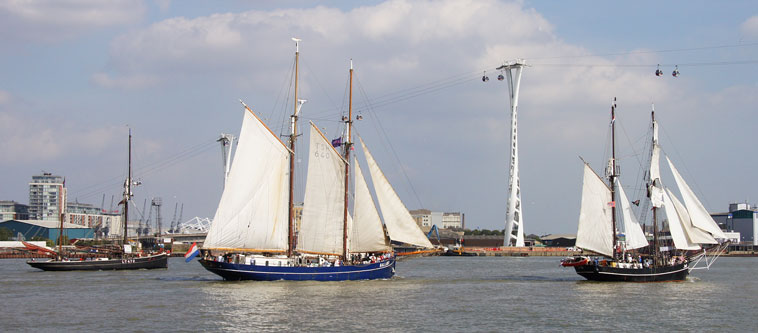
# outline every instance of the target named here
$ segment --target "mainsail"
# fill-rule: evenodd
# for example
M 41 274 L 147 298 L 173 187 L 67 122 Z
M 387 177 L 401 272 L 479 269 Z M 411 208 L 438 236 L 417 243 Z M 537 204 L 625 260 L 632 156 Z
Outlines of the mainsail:
M 625 230 L 626 246 L 627 249 L 635 249 L 647 246 L 649 245 L 643 231 L 635 217 L 631 209 L 631 206 L 621 184 L 619 179 L 616 179 L 620 197 L 619 200 L 621 204 L 624 226 Z
M 611 200 L 611 191 L 599 176 L 585 163 L 581 204 L 578 228 L 576 242 L 577 247 L 593 251 L 608 256 L 612 256 L 613 252 L 613 235 L 610 204 Z
M 300 252 L 341 255 L 343 244 L 344 202 L 345 161 L 311 121 L 309 160 L 303 210 L 297 247 Z
M 382 223 L 359 165 L 356 160 L 354 163 L 355 190 L 354 213 L 354 217 L 351 222 L 349 242 L 349 248 L 351 252 L 382 252 L 389 251 L 389 245 L 386 240 Z
M 253 111 L 246 107 L 234 160 L 211 227 L 204 243 L 204 249 L 214 249 L 258 252 L 284 252 L 287 248 L 288 191 L 289 181 L 287 172 L 290 156 L 290 152 L 277 136 L 272 133 Z
M 362 139 L 361 141 L 362 148 L 368 164 L 371 177 L 388 233 L 391 240 L 428 248 L 434 247 L 429 240 L 422 232 L 377 164 Z
M 707 211 L 681 176 L 668 157 L 666 157 L 667 161 L 674 176 L 676 182 L 679 189 L 692 222 L 693 226 L 709 233 L 715 238 L 726 239 L 726 236 Z

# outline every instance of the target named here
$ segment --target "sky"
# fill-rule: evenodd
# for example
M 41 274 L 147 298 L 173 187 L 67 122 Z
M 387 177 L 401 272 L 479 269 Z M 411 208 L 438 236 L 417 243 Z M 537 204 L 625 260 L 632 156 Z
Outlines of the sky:
M 126 169 L 128 127 L 133 133 L 134 177 L 144 184 L 134 189 L 136 206 L 154 197 L 163 198 L 163 222 L 172 221 L 175 203 L 184 204 L 183 219 L 213 217 L 223 186 L 221 149 L 216 140 L 221 132 L 238 134 L 242 118 L 241 99 L 253 108 L 276 133 L 283 133 L 292 104 L 290 85 L 295 46 L 290 37 L 300 37 L 300 97 L 308 100 L 302 111 L 300 131 L 312 120 L 332 138 L 339 136 L 339 119 L 346 109 L 346 91 L 350 58 L 355 66 L 354 110 L 365 117 L 355 125 L 407 207 L 464 212 L 468 228 L 504 229 L 507 192 L 510 116 L 507 82 L 496 81 L 496 66 L 519 57 L 531 65 L 523 71 L 519 104 L 519 139 L 524 228 L 526 234 L 575 233 L 580 205 L 582 166 L 580 155 L 601 173 L 607 158 L 611 99 L 617 98 L 617 147 L 623 182 L 631 201 L 641 197 L 640 177 L 653 102 L 661 128 L 661 145 L 711 213 L 726 211 L 730 202 L 758 203 L 753 166 L 757 165 L 755 111 L 758 99 L 758 5 L 753 1 L 730 1 L 728 5 L 708 1 L 566 2 L 538 1 L 330 1 L 180 1 L 100 0 L 10 1 L 0 2 L 0 200 L 28 203 L 28 182 L 42 171 L 65 176 L 70 200 L 110 207 L 112 197 L 119 197 Z M 298 158 L 297 182 L 302 189 L 307 159 Z M 653 74 L 659 64 L 665 75 L 658 77 Z M 670 75 L 676 65 L 682 74 L 676 78 Z M 298 151 L 306 151 L 305 138 L 298 145 Z M 485 70 L 491 81 L 481 82 Z

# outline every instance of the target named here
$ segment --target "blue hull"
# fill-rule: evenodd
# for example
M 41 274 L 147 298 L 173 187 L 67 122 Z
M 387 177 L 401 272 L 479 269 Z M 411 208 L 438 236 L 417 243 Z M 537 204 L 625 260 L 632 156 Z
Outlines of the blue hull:
M 377 263 L 334 267 L 309 267 L 301 266 L 295 267 L 265 266 L 227 263 L 200 259 L 200 263 L 204 268 L 226 280 L 250 280 L 267 281 L 282 280 L 305 281 L 333 281 L 356 280 L 387 279 L 392 277 L 395 272 L 395 259 L 391 259 Z

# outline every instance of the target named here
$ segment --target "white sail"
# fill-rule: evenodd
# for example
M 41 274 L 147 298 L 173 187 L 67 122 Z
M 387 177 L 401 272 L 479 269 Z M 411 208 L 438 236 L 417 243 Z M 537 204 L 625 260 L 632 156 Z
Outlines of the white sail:
M 660 148 L 657 143 L 654 143 L 652 152 L 650 170 L 650 177 L 651 183 L 648 188 L 650 197 L 651 203 L 654 207 L 658 208 L 662 207 L 663 203 L 663 189 L 661 183 L 659 167 Z
M 345 178 L 346 162 L 311 121 L 309 160 L 303 209 L 300 230 L 298 236 L 297 249 L 301 252 L 337 255 L 341 255 L 343 251 L 343 241 Z
M 613 235 L 610 204 L 611 198 L 611 191 L 599 176 L 585 163 L 581 204 L 576 242 L 576 246 L 583 249 L 590 250 L 608 256 L 613 256 Z
M 649 244 L 640 225 L 634 216 L 627 197 L 619 180 L 617 179 L 617 183 L 620 197 L 619 199 L 621 206 L 625 231 L 625 234 L 627 249 L 636 249 L 650 245 Z
M 671 200 L 678 214 L 686 236 L 687 236 L 691 243 L 700 244 L 717 244 L 718 242 L 708 233 L 697 228 L 692 225 L 690 216 L 684 205 L 677 199 L 669 189 L 667 189 L 667 193 Z
M 670 234 L 676 248 L 683 250 L 697 250 L 701 247 L 690 241 L 684 231 L 684 228 L 672 200 L 664 190 L 663 197 L 664 195 L 664 203 L 663 207 L 667 217 Z
M 382 223 L 368 188 L 367 184 L 357 161 L 354 161 L 354 181 L 355 191 L 354 212 L 352 222 L 350 227 L 349 248 L 351 252 L 380 252 L 389 251 L 389 244 L 387 244 Z
M 287 249 L 288 225 L 288 190 L 289 182 L 288 171 L 290 152 L 277 136 L 272 133 L 250 109 L 246 107 L 234 160 L 220 201 L 210 229 L 204 243 L 204 248 L 213 249 L 259 252 L 282 252 Z
M 434 247 L 417 225 L 405 206 L 400 199 L 368 150 L 362 139 L 361 144 L 368 164 L 371 177 L 385 224 L 391 240 L 428 248 Z
M 666 157 L 667 161 L 674 176 L 676 182 L 679 189 L 692 222 L 692 225 L 700 229 L 708 232 L 718 239 L 726 239 L 726 236 L 707 211 L 681 176 L 668 157 Z

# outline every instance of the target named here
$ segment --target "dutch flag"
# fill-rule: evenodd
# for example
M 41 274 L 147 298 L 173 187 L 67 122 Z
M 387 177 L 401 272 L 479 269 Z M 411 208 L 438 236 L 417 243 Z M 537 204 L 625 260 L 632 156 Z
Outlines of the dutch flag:
M 184 256 L 185 258 L 185 262 L 189 262 L 195 257 L 199 255 L 199 250 L 195 242 L 192 245 Z

